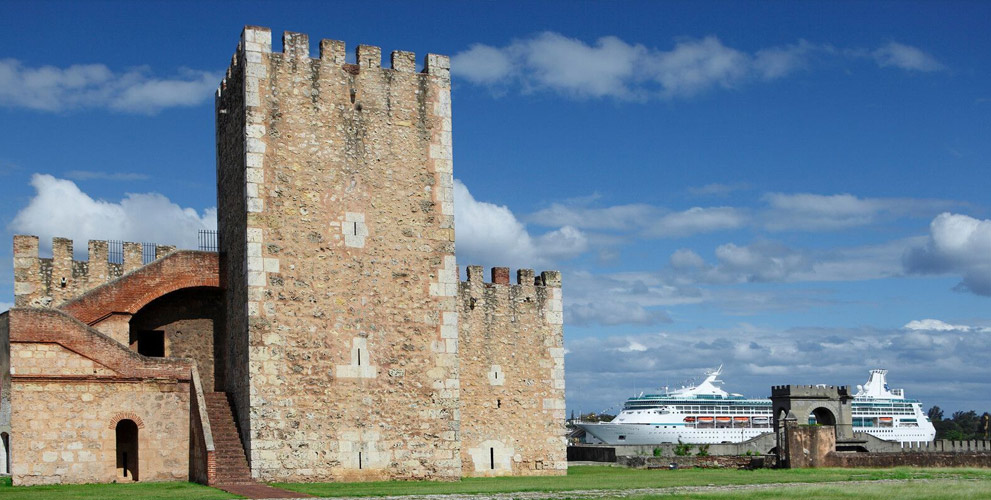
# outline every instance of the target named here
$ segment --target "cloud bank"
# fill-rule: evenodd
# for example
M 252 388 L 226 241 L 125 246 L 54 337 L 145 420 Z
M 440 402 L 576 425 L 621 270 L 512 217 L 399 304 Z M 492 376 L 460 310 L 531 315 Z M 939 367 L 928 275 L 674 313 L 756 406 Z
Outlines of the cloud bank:
M 192 208 L 182 208 L 159 193 L 127 194 L 118 202 L 98 200 L 81 191 L 74 182 L 43 174 L 34 174 L 30 182 L 36 192 L 26 207 L 20 210 L 9 225 L 11 232 L 38 235 L 42 244 L 47 247 L 53 237 L 66 237 L 76 241 L 75 250 L 84 253 L 88 239 L 106 239 L 176 245 L 182 248 L 196 248 L 198 231 L 204 229 L 212 230 L 217 228 L 216 209 L 210 208 L 200 213 Z
M 773 384 L 862 384 L 872 368 L 888 368 L 891 387 L 904 387 L 909 397 L 921 399 L 926 408 L 932 405 L 969 410 L 975 395 L 991 390 L 984 368 L 986 356 L 991 355 L 991 329 L 970 325 L 955 325 L 932 319 L 911 322 L 903 328 L 821 328 L 803 327 L 780 330 L 744 324 L 725 329 L 698 329 L 684 332 L 660 331 L 651 333 L 614 335 L 599 337 L 570 337 L 566 339 L 567 388 L 568 408 L 598 411 L 621 406 L 625 398 L 641 391 L 650 391 L 666 385 L 675 389 L 691 378 L 699 379 L 705 370 L 723 364 L 727 390 L 755 397 L 767 397 Z
M 220 73 L 187 69 L 180 70 L 177 75 L 167 78 L 153 77 L 148 67 L 133 68 L 122 72 L 116 72 L 102 64 L 81 64 L 61 68 L 53 66 L 28 67 L 16 59 L 0 59 L 0 106 L 20 108 L 50 112 L 62 112 L 80 109 L 107 109 L 123 113 L 154 114 L 168 108 L 193 106 L 201 104 L 210 98 L 220 79 Z
M 802 40 L 790 45 L 775 46 L 749 52 L 726 46 L 715 35 L 697 39 L 681 39 L 669 50 L 650 48 L 638 43 L 629 43 L 615 36 L 605 36 L 591 43 L 553 32 L 543 32 L 528 38 L 517 39 L 502 48 L 476 43 L 452 57 L 452 72 L 457 76 L 475 84 L 498 89 L 519 88 L 522 92 L 549 91 L 575 98 L 613 98 L 626 100 L 686 98 L 716 88 L 733 88 L 747 83 L 776 80 L 812 66 L 815 55 L 861 59 L 866 55 L 879 66 L 926 72 L 937 71 L 944 67 L 932 55 L 912 46 L 891 42 L 872 51 L 862 49 L 840 50 L 826 44 L 815 44 Z

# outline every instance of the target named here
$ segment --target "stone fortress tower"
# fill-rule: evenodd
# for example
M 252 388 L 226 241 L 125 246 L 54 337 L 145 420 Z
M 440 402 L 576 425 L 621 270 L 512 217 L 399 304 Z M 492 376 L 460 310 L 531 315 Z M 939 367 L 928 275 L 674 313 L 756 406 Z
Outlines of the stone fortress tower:
M 121 262 L 107 257 L 107 242 L 89 242 L 89 262 L 72 259 L 72 241 L 56 239 L 53 259 L 39 258 L 37 237 L 15 236 L 15 308 L 0 314 L 0 426 L 9 436 L 14 484 L 187 479 L 213 484 L 245 480 L 323 481 L 395 479 L 456 479 L 462 476 L 564 474 L 566 467 L 561 274 L 520 269 L 512 285 L 508 268 L 494 268 L 488 281 L 480 267 L 469 266 L 461 283 L 455 254 L 449 58 L 428 54 L 419 73 L 412 52 L 393 51 L 390 68 L 382 68 L 380 48 L 358 45 L 355 64 L 346 63 L 344 42 L 321 40 L 318 58 L 311 58 L 307 35 L 286 32 L 281 53 L 273 52 L 270 30 L 248 26 L 215 97 L 219 252 L 194 252 L 124 243 Z
M 390 68 L 382 68 L 380 48 L 358 45 L 355 64 L 345 63 L 345 43 L 326 39 L 319 43 L 319 58 L 312 58 L 306 34 L 285 33 L 282 53 L 272 52 L 270 30 L 248 26 L 217 97 L 217 165 L 221 268 L 227 311 L 244 313 L 228 318 L 227 390 L 234 405 L 253 474 L 261 478 L 345 478 L 410 477 L 455 478 L 465 474 L 565 469 L 563 379 L 559 278 L 556 273 L 543 274 L 538 287 L 531 271 L 522 271 L 518 293 L 499 277 L 486 286 L 475 271 L 460 292 L 455 253 L 449 58 L 430 54 L 418 73 L 413 52 L 393 51 Z M 498 397 L 508 378 L 530 393 L 528 398 Z

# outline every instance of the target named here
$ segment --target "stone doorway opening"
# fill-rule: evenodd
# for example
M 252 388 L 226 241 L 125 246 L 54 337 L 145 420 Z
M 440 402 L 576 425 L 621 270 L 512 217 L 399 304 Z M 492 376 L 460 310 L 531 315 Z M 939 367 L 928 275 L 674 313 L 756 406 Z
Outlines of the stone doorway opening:
M 836 419 L 834 414 L 829 410 L 823 407 L 818 407 L 811 412 L 808 418 L 810 425 L 823 425 L 836 426 Z
M 11 474 L 10 445 L 10 438 L 8 433 L 4 432 L 0 434 L 0 452 L 3 452 L 0 455 L 0 474 Z
M 127 419 L 119 421 L 116 426 L 116 461 L 117 475 L 119 479 L 127 479 L 133 481 L 139 481 L 139 465 L 138 426 L 133 420 Z

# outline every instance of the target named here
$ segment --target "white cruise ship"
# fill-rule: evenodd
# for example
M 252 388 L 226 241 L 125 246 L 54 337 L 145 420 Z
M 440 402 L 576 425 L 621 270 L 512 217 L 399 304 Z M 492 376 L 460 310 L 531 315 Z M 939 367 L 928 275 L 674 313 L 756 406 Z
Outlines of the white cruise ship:
M 697 444 L 706 443 L 741 442 L 765 433 L 773 432 L 771 399 L 749 399 L 739 394 L 729 394 L 720 387 L 721 367 L 709 373 L 702 383 L 663 394 L 640 395 L 628 399 L 622 411 L 609 423 L 575 423 L 590 435 L 607 444 L 643 445 L 680 442 Z M 918 400 L 906 399 L 901 389 L 889 389 L 885 381 L 887 370 L 872 370 L 865 386 L 859 386 L 852 405 L 853 432 L 864 432 L 885 440 L 907 442 L 931 441 L 935 436 L 935 429 L 924 412 Z M 814 417 L 810 415 L 808 423 L 815 423 Z

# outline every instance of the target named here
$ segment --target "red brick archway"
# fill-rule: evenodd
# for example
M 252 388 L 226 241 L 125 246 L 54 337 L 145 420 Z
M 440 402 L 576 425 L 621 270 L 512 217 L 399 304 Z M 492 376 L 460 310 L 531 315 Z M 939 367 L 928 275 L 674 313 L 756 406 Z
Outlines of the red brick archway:
M 60 309 L 91 326 L 113 313 L 134 314 L 153 300 L 180 289 L 200 287 L 219 287 L 219 273 L 218 254 L 213 252 L 179 251 L 154 262 L 122 277 L 92 290 L 81 296 L 62 305 Z
M 114 415 L 111 419 L 108 429 L 115 429 L 120 421 L 125 420 L 130 420 L 134 422 L 139 429 L 143 429 L 144 425 L 143 420 L 136 414 L 132 412 L 119 412 Z

